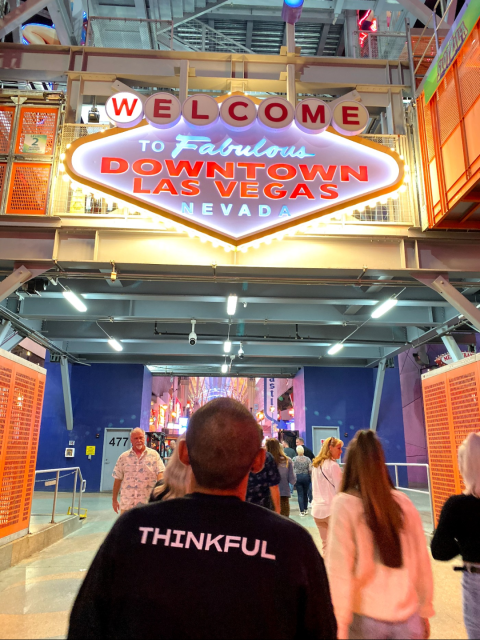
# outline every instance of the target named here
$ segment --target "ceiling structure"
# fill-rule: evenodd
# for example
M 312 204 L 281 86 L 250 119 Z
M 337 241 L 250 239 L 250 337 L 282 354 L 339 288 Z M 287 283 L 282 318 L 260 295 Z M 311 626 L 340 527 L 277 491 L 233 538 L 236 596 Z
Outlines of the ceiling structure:
M 458 312 L 438 294 L 413 278 L 382 276 L 370 281 L 368 277 L 347 285 L 332 278 L 328 285 L 264 282 L 251 282 L 232 277 L 230 282 L 173 277 L 160 273 L 140 279 L 120 274 L 113 283 L 107 273 L 98 278 L 77 276 L 74 280 L 62 278 L 55 285 L 48 281 L 47 289 L 27 287 L 30 292 L 21 289 L 7 299 L 4 307 L 0 306 L 0 316 L 9 317 L 15 326 L 15 315 L 50 341 L 61 351 L 70 354 L 79 362 L 142 363 L 149 366 L 152 372 L 162 375 L 192 375 L 219 376 L 222 363 L 231 364 L 230 377 L 293 376 L 302 366 L 334 366 L 375 367 L 381 359 L 391 357 L 424 341 L 442 342 L 440 336 L 452 331 L 460 344 L 475 344 L 475 330 L 458 317 Z M 62 284 L 83 298 L 87 311 L 83 313 L 73 308 L 62 294 Z M 398 293 L 398 305 L 379 319 L 371 318 L 372 311 L 383 302 Z M 227 299 L 230 294 L 238 295 L 237 311 L 230 318 L 227 314 Z M 469 300 L 477 304 L 480 299 L 480 282 L 478 287 L 463 288 Z M 344 349 L 332 356 L 327 353 L 331 345 L 345 339 Z M 189 342 L 192 318 L 196 320 L 197 343 L 192 346 Z M 109 336 L 121 341 L 124 351 L 116 352 L 108 344 Z M 230 335 L 232 346 L 230 354 L 224 355 L 224 343 Z M 238 358 L 240 342 L 244 352 L 244 358 Z

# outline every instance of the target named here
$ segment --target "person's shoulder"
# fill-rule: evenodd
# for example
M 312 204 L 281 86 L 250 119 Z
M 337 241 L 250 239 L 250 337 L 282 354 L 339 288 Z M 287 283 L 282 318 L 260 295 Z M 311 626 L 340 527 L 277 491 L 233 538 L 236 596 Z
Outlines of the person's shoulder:
M 117 462 L 121 460 L 123 460 L 128 457 L 131 452 L 131 449 L 129 449 L 120 454 L 120 455 L 117 460 Z
M 443 509 L 448 510 L 452 510 L 468 508 L 480 508 L 480 499 L 470 494 L 462 494 L 457 495 L 453 495 L 448 498 L 443 507 Z
M 157 458 L 160 457 L 158 452 L 154 449 L 147 447 L 146 449 L 147 455 Z

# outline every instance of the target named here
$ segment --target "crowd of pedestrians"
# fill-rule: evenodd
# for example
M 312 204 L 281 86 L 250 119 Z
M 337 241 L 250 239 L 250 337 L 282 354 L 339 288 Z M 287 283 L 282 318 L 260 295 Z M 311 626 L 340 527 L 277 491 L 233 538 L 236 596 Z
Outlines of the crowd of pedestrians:
M 328 437 L 316 457 L 297 439 L 296 451 L 271 437 L 262 448 L 263 433 L 245 406 L 223 397 L 202 406 L 191 418 L 187 434 L 180 439 L 164 474 L 158 478 L 147 506 L 125 509 L 97 553 L 75 602 L 70 619 L 69 638 L 306 638 L 342 639 L 353 638 L 430 638 L 429 619 L 434 615 L 432 569 L 421 518 L 411 501 L 392 485 L 381 444 L 374 431 L 359 431 L 349 445 L 343 472 L 338 463 L 344 442 Z M 480 637 L 480 434 L 471 434 L 459 449 L 459 464 L 466 488 L 463 495 L 450 498 L 445 505 L 432 544 L 432 557 L 443 561 L 462 555 L 464 616 L 469 638 Z M 312 513 L 322 541 L 321 556 L 307 530 L 289 519 L 291 489 L 296 484 L 301 516 L 307 514 L 309 493 L 312 499 Z M 152 459 L 150 480 L 159 469 Z

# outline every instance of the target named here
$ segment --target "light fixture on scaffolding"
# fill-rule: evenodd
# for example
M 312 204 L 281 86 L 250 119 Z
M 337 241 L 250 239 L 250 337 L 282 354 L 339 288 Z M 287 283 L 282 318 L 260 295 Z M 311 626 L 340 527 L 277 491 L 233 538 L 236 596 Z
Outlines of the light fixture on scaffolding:
M 67 287 L 63 285 L 59 280 L 58 282 L 63 289 L 63 295 L 76 310 L 82 312 L 86 312 L 87 308 L 83 301 L 72 291 Z
M 96 98 L 94 95 L 93 99 L 93 103 L 91 108 L 88 112 L 88 123 L 91 124 L 96 124 L 100 123 L 100 113 L 97 107 L 96 106 Z
M 97 320 L 96 322 L 97 326 L 103 331 L 108 338 L 108 343 L 111 348 L 118 352 L 123 351 L 123 347 L 121 343 L 121 342 L 114 338 L 101 327 Z

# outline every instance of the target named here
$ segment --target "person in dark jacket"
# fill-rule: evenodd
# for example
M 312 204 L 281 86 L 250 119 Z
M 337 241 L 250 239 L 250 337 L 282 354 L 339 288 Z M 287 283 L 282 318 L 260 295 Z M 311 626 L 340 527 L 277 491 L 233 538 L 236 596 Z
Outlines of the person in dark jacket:
M 431 543 L 431 551 L 434 559 L 442 561 L 449 561 L 458 555 L 462 555 L 463 563 L 462 571 L 463 611 L 465 625 L 470 639 L 480 639 L 480 433 L 471 433 L 458 449 L 458 463 L 466 488 L 463 494 L 452 496 L 447 500 L 442 509 L 437 528 Z
M 198 409 L 191 418 L 185 441 L 178 444 L 180 460 L 192 468 L 193 492 L 183 498 L 152 503 L 129 511 L 118 519 L 95 557 L 73 606 L 68 633 L 70 640 L 81 638 L 233 639 L 336 640 L 337 629 L 324 563 L 309 532 L 294 522 L 262 507 L 245 502 L 249 471 L 260 472 L 266 456 L 256 422 L 246 407 L 230 398 L 218 398 Z M 157 617 L 159 584 L 168 594 L 168 615 Z

